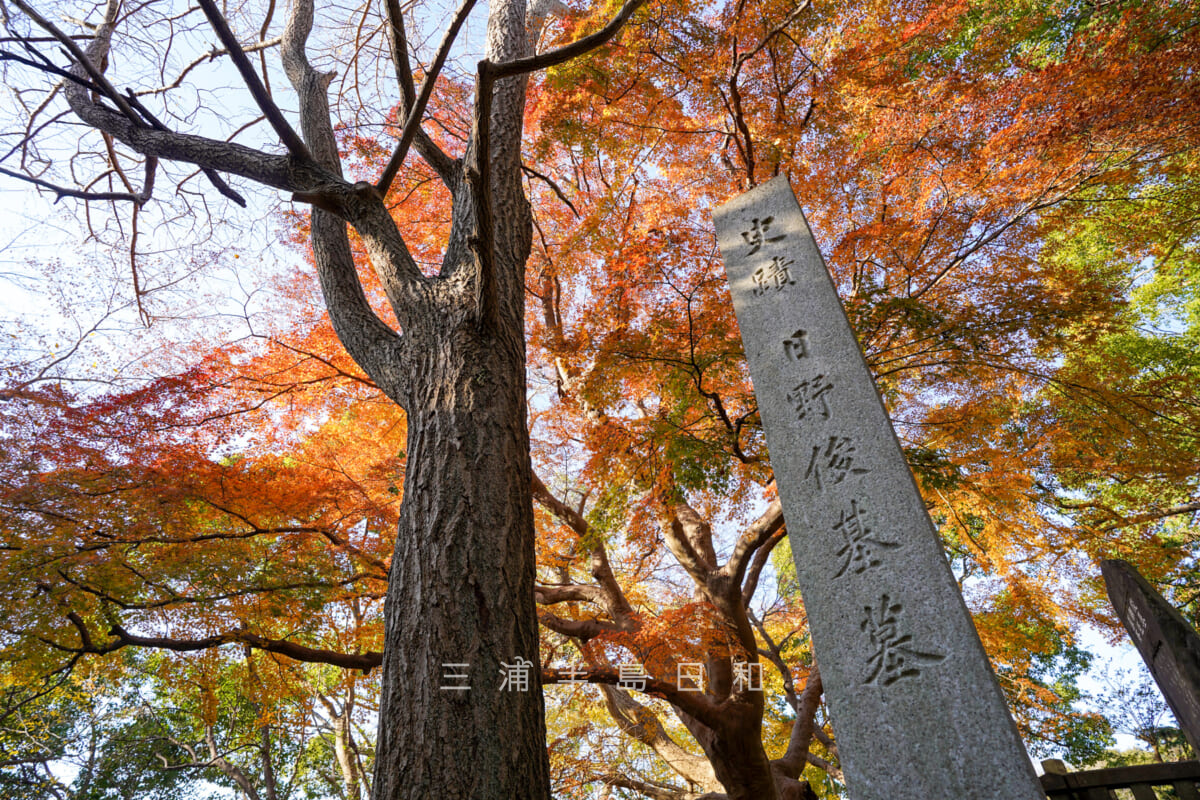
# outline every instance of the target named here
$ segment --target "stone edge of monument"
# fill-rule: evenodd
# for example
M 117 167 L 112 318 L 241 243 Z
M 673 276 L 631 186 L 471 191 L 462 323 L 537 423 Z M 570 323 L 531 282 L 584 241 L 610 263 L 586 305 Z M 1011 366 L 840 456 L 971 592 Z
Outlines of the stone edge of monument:
M 952 730 L 962 726 L 969 727 L 968 719 L 979 725 L 997 724 L 1006 727 L 1007 731 L 997 733 L 994 739 L 995 748 L 979 747 L 974 755 L 979 762 L 990 761 L 995 766 L 982 770 L 982 763 L 976 764 L 954 763 L 952 748 L 930 758 L 929 748 L 939 739 L 945 738 L 947 731 L 943 730 L 940 736 L 922 737 L 916 733 L 907 746 L 913 755 L 922 754 L 914 761 L 946 764 L 944 785 L 929 782 L 923 789 L 913 786 L 887 784 L 886 778 L 877 781 L 856 774 L 860 770 L 852 768 L 849 753 L 843 760 L 847 778 L 856 797 L 924 797 L 936 789 L 953 792 L 953 787 L 964 787 L 964 781 L 972 781 L 976 772 L 986 773 L 996 780 L 985 787 L 976 782 L 970 784 L 970 788 L 981 792 L 992 791 L 1006 792 L 1006 796 L 1044 798 L 1026 752 L 1009 713 L 1001 691 L 986 656 L 946 559 L 944 549 L 927 515 L 914 478 L 904 458 L 894 429 L 889 422 L 876 385 L 870 375 L 867 364 L 850 325 L 818 246 L 812 236 L 810 228 L 785 175 L 773 179 L 713 210 L 714 221 L 718 230 L 718 237 L 730 282 L 730 289 L 743 338 L 748 361 L 758 366 L 756 377 L 762 378 L 762 354 L 767 352 L 771 336 L 787 335 L 791 324 L 786 324 L 786 330 L 768 330 L 776 318 L 764 311 L 756 315 L 763 318 L 750 324 L 753 337 L 762 334 L 763 342 L 746 341 L 747 319 L 755 319 L 756 313 L 745 314 L 746 310 L 761 304 L 761 292 L 755 291 L 760 296 L 759 301 L 754 301 L 747 286 L 747 276 L 752 275 L 749 271 L 760 262 L 747 263 L 743 256 L 739 263 L 736 248 L 745 248 L 740 244 L 738 223 L 748 223 L 752 213 L 757 215 L 753 220 L 756 227 L 760 221 L 776 220 L 786 213 L 769 204 L 773 201 L 779 205 L 790 202 L 787 214 L 795 213 L 803 230 L 794 230 L 809 240 L 802 243 L 793 242 L 788 247 L 795 248 L 795 252 L 787 252 L 784 256 L 812 262 L 819 266 L 819 270 L 812 264 L 806 264 L 814 273 L 819 272 L 812 282 L 823 282 L 821 290 L 827 290 L 833 299 L 832 306 L 822 310 L 828 318 L 835 314 L 841 319 L 832 325 L 842 324 L 851 341 L 850 352 L 844 358 L 855 362 L 855 366 L 845 366 L 847 370 L 861 368 L 869 388 L 861 387 L 862 394 L 871 394 L 867 401 L 875 404 L 880 419 L 886 428 L 885 438 L 894 450 L 899 462 L 888 465 L 904 474 L 891 478 L 896 482 L 907 484 L 906 489 L 916 499 L 913 503 L 932 545 L 926 553 L 920 572 L 933 571 L 937 576 L 933 583 L 950 585 L 954 595 L 952 599 L 939 605 L 958 607 L 950 614 L 961 613 L 966 625 L 940 625 L 942 630 L 953 630 L 956 634 L 965 629 L 975 644 L 966 646 L 982 665 L 982 669 L 968 668 L 969 673 L 986 673 L 986 686 L 973 684 L 974 688 L 957 693 L 965 704 L 962 709 L 950 709 L 958 715 L 957 722 L 947 727 Z M 768 404 L 761 399 L 761 390 L 756 387 L 756 396 L 760 396 L 759 405 L 768 439 L 768 447 L 777 446 L 786 439 L 767 426 L 772 412 Z M 872 721 L 875 728 L 888 729 L 888 736 L 897 727 L 896 720 L 881 717 L 874 720 L 859 720 L 852 724 L 856 727 L 867 728 Z M 852 701 L 848 700 L 857 690 L 848 679 L 851 673 L 843 671 L 842 703 L 839 710 L 845 715 Z M 793 555 L 797 561 L 798 575 L 803 575 L 805 568 L 801 562 L 802 550 L 796 547 L 797 528 L 794 524 L 788 529 L 794 543 Z M 926 691 L 918 696 L 926 698 L 923 707 L 933 712 L 937 700 Z M 873 702 L 881 708 L 893 705 L 893 715 L 901 709 L 893 702 L 878 698 Z M 904 505 L 910 504 L 898 487 L 892 487 L 890 497 L 900 497 Z M 769 367 L 770 382 L 778 383 L 778 364 Z M 788 510 L 786 490 L 781 480 L 780 495 L 785 502 L 785 514 Z M 803 510 L 798 515 L 807 526 L 809 514 Z M 929 554 L 936 550 L 936 564 L 929 562 Z M 916 707 L 908 709 L 911 716 L 921 716 Z M 794 231 L 790 225 L 782 225 L 779 230 Z M 879 758 L 884 750 L 865 756 Z M 824 675 L 827 671 L 832 679 L 835 669 L 823 670 Z M 771 293 L 771 297 L 778 303 L 779 294 Z M 900 765 L 892 763 L 894 772 L 904 772 L 895 768 Z M 740 231 L 740 237 L 745 238 L 748 233 Z M 834 708 L 834 699 L 831 692 L 830 703 Z M 816 602 L 809 602 L 810 609 L 816 606 Z M 826 679 L 827 689 L 832 684 Z M 796 261 L 787 261 L 788 266 Z M 756 247 L 750 254 L 758 252 Z M 896 748 L 888 747 L 887 752 Z M 778 265 L 779 259 L 773 259 Z M 803 303 L 797 299 L 796 304 Z

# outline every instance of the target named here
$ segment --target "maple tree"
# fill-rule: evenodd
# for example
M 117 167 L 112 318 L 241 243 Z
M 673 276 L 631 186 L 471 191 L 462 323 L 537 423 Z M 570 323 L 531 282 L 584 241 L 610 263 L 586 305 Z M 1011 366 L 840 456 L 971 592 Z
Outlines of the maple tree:
M 711 240 L 689 209 L 728 197 L 729 173 L 710 168 L 714 150 L 748 183 L 787 170 L 827 250 L 830 266 L 977 612 L 982 634 L 1027 733 L 1035 729 L 1057 746 L 1095 753 L 1100 720 L 1062 716 L 1087 657 L 1071 642 L 1070 621 L 1098 617 L 1093 556 L 1132 552 L 1149 573 L 1179 576 L 1195 540 L 1188 518 L 1197 508 L 1192 358 L 1167 336 L 1138 334 L 1146 317 L 1128 303 L 1129 284 L 1140 271 L 1158 272 L 1185 305 L 1195 292 L 1180 264 L 1146 264 L 1168 252 L 1182 261 L 1195 245 L 1185 166 L 1195 158 L 1195 36 L 1185 9 L 1165 2 L 1100 9 L 1048 3 L 1017 13 L 985 5 L 896 6 L 810 18 L 777 47 L 738 49 L 737 42 L 762 42 L 770 24 L 730 15 L 708 29 L 688 22 L 653 30 L 642 50 L 632 45 L 561 79 L 591 91 L 547 94 L 555 109 L 539 157 L 560 153 L 560 185 L 607 192 L 582 239 L 567 235 L 543 250 L 545 282 L 532 288 L 547 306 L 534 339 L 551 351 L 544 363 L 577 415 L 550 440 L 590 431 L 581 493 L 600 494 L 616 473 L 661 506 L 668 521 L 680 495 L 721 508 L 763 456 Z M 639 55 L 654 63 L 651 100 L 629 101 Z M 705 84 L 707 49 L 684 52 L 688 38 L 730 55 L 727 70 Z M 568 192 L 569 208 L 547 203 L 555 236 L 587 205 Z M 1090 226 L 1112 237 L 1106 265 L 1088 262 Z M 583 293 L 558 286 L 575 269 L 608 290 Z M 625 269 L 621 280 L 606 279 L 589 261 L 598 251 Z M 668 151 L 660 173 L 620 167 L 649 161 Z M 1137 361 L 1110 360 L 1116 346 L 1140 353 Z M 587 157 L 610 146 L 623 157 L 609 162 Z
M 326 361 L 284 349 L 255 384 L 223 405 L 217 375 L 202 370 L 88 404 L 56 390 L 27 392 L 5 405 L 4 429 L 26 445 L 5 458 L 5 595 L 25 602 L 6 622 L 5 718 L 18 733 L 41 705 L 97 670 L 79 659 L 88 652 L 112 654 L 98 676 L 117 692 L 97 692 L 96 708 L 128 709 L 114 735 L 143 744 L 141 767 L 226 782 L 252 797 L 286 796 L 281 787 L 329 775 L 343 797 L 360 797 L 365 786 L 361 726 L 374 705 L 379 685 L 364 670 L 379 663 L 381 602 L 386 581 L 386 546 L 395 518 L 397 476 L 405 434 L 403 419 L 359 374 L 343 375 L 348 359 L 338 352 Z M 301 363 L 285 386 L 272 380 L 289 360 Z M 307 387 L 312 394 L 302 416 L 287 416 Z M 352 665 L 359 650 L 357 671 L 321 666 L 328 656 Z M 261 456 L 253 459 L 222 444 L 232 437 Z M 130 644 L 164 655 L 131 661 Z M 258 648 L 289 655 L 281 661 L 261 657 Z M 327 325 L 315 339 L 333 343 Z M 307 430 L 322 415 L 327 421 L 314 432 Z M 219 647 L 239 642 L 248 652 Z
M 467 791 L 531 797 L 544 790 L 538 685 L 568 680 L 563 664 L 580 663 L 608 719 L 648 751 L 558 735 L 548 748 L 561 795 L 603 786 L 650 796 L 803 797 L 839 772 L 797 597 L 752 602 L 768 560 L 785 535 L 751 391 L 705 208 L 784 170 L 798 190 L 976 614 L 981 633 L 1026 734 L 1087 753 L 1104 726 L 1070 708 L 1081 660 L 1068 624 L 1098 617 L 1090 559 L 1119 554 L 1159 577 L 1186 579 L 1178 564 L 1195 544 L 1187 519 L 1197 506 L 1193 381 L 1196 94 L 1196 34 L 1180 4 L 942 3 L 824 8 L 775 1 L 702 8 L 669 1 L 646 5 L 614 46 L 531 77 L 523 113 L 511 82 L 497 88 L 490 159 L 479 155 L 480 118 L 466 115 L 470 86 L 442 79 L 426 135 L 403 112 L 419 103 L 413 86 L 389 130 L 427 160 L 379 183 L 387 199 L 321 174 L 320 185 L 286 184 L 318 210 L 293 225 L 298 240 L 311 239 L 333 326 L 365 376 L 318 326 L 248 354 L 219 350 L 194 372 L 93 401 L 53 389 L 12 391 L 6 426 L 26 448 L 7 462 L 5 534 L 12 594 L 39 600 L 7 622 L 9 654 L 34 676 L 133 646 L 184 652 L 235 643 L 286 661 L 382 672 L 374 797 Z M 492 676 L 519 655 L 535 664 L 532 693 L 501 692 L 499 680 L 472 682 L 470 741 L 437 733 L 462 718 L 436 667 L 469 659 L 473 674 Z M 385 139 L 344 132 L 346 169 L 375 177 L 394 156 Z M 478 625 L 531 615 L 536 601 L 545 632 L 539 653 L 526 626 L 504 640 L 475 637 Z M 187 155 L 188 140 L 158 140 L 121 122 L 119 141 L 163 158 Z M 611 18 L 615 6 L 555 21 L 551 35 L 571 41 Z M 216 169 L 278 169 L 284 162 L 230 150 Z M 533 475 L 524 448 L 525 336 L 529 336 Z M 651 676 L 641 697 L 626 690 L 618 666 L 635 660 Z M 490 46 L 518 46 L 516 3 L 489 8 L 513 38 Z M 569 704 L 553 723 L 594 731 L 598 720 Z M 737 663 L 763 667 L 767 694 L 738 683 Z M 704 692 L 679 684 L 680 664 L 704 664 Z M 332 130 L 307 142 L 330 169 Z M 271 730 L 270 713 L 256 712 L 238 732 Z M 351 216 L 358 233 L 343 240 L 332 214 Z M 447 752 L 461 749 L 478 768 L 468 776 Z M 397 256 L 387 211 L 413 260 Z M 503 336 L 480 333 L 479 319 L 502 322 Z M 382 329 L 382 318 L 401 324 L 403 344 Z M 476 184 L 500 186 L 489 209 Z M 440 283 L 420 265 L 446 263 Z M 512 531 L 512 544 L 495 548 L 495 532 Z M 350 768 L 339 791 L 360 791 Z M 353 255 L 375 266 L 355 277 Z M 463 173 L 445 152 L 465 152 Z M 406 407 L 403 418 L 374 387 Z M 283 170 L 266 181 L 303 180 Z

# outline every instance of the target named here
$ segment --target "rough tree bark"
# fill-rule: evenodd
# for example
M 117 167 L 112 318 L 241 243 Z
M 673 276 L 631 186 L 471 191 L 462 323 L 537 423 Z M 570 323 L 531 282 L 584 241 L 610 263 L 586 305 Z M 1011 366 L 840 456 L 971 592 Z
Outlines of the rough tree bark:
M 539 663 L 537 622 L 533 604 L 534 540 L 525 398 L 524 267 L 530 248 L 531 220 L 520 182 L 520 139 L 525 79 L 516 76 L 497 87 L 490 127 L 493 232 L 468 243 L 453 237 L 447 260 L 451 276 L 466 271 L 479 284 L 494 283 L 468 292 L 453 292 L 405 329 L 413 357 L 405 366 L 408 421 L 408 468 L 385 613 L 385 644 L 374 800 L 405 797 L 540 798 L 550 795 L 540 674 L 531 669 L 529 691 L 500 691 L 503 663 Z M 491 3 L 486 58 L 498 62 L 525 55 L 524 2 Z M 441 691 L 443 664 L 468 663 L 469 691 Z M 476 204 L 469 176 L 462 176 L 455 188 L 456 221 Z M 490 258 L 476 252 L 493 240 Z M 477 142 L 468 151 L 466 162 L 472 162 Z
M 217 174 L 226 171 L 287 192 L 313 207 L 310 235 L 321 287 L 338 339 L 378 386 L 407 412 L 408 446 L 404 493 L 385 608 L 385 642 L 373 800 L 439 797 L 478 800 L 548 800 L 550 787 L 534 599 L 534 534 L 525 393 L 524 273 L 533 224 L 521 181 L 521 139 L 527 74 L 578 55 L 610 39 L 644 0 L 630 0 L 604 30 L 558 50 L 532 57 L 527 44 L 526 0 L 490 0 L 484 61 L 479 64 L 475 121 L 465 152 L 459 160 L 446 155 L 419 130 L 423 109 L 448 47 L 476 0 L 463 2 L 419 94 L 413 84 L 399 2 L 384 0 L 406 121 L 393 158 L 376 184 L 351 183 L 343 177 L 327 94 L 333 74 L 321 73 L 308 62 L 306 48 L 314 17 L 314 0 L 294 0 L 281 43 L 282 63 L 299 102 L 302 136 L 296 133 L 270 96 L 215 3 L 197 1 L 286 152 L 285 156 L 169 130 L 131 95 L 123 95 L 105 75 L 120 4 L 110 0 L 86 50 L 22 0 L 13 1 L 27 17 L 67 48 L 74 62 L 63 88 L 73 112 L 87 124 L 146 157 L 145 190 L 127 197 L 140 205 L 150 199 L 158 159 L 197 164 L 219 192 L 242 201 Z M 453 195 L 453 223 L 439 275 L 425 276 L 414 262 L 383 200 L 411 145 L 436 170 Z M 394 331 L 374 312 L 365 297 L 351 252 L 348 224 L 359 234 L 401 328 Z M 530 665 L 526 691 L 500 691 L 503 664 Z M 443 691 L 445 664 L 467 664 L 469 691 Z M 116 631 L 117 642 L 96 644 L 79 625 L 84 651 L 108 652 L 137 638 Z
M 314 209 L 312 230 L 321 281 L 339 337 L 368 372 L 397 374 L 390 393 L 408 413 L 408 468 L 385 609 L 385 640 L 373 800 L 419 797 L 533 799 L 550 796 L 540 675 L 531 669 L 529 691 L 500 691 L 504 663 L 538 663 L 538 631 L 533 603 L 534 541 L 525 399 L 524 266 L 530 250 L 531 219 L 520 181 L 520 141 L 525 79 L 519 75 L 498 83 L 492 103 L 484 154 L 477 138 L 469 144 L 464 162 L 472 166 L 487 158 L 488 182 L 457 168 L 451 175 L 455 223 L 439 280 L 394 281 L 392 292 L 404 309 L 404 347 L 399 360 L 380 363 L 376 350 L 355 344 L 364 327 L 362 319 L 345 319 L 340 310 L 354 306 L 341 295 L 362 290 L 344 282 L 354 273 L 344 222 L 326 210 Z M 498 63 L 526 55 L 524 1 L 490 3 L 485 58 Z M 306 142 L 329 167 L 337 168 L 326 108 L 304 112 Z M 299 38 L 285 34 L 285 60 L 290 78 L 310 104 L 323 104 L 325 93 L 306 90 L 320 80 L 286 42 Z M 443 664 L 467 664 L 469 691 L 443 690 Z M 374 263 L 408 257 L 406 250 L 364 235 Z M 481 203 L 476 190 L 492 191 Z

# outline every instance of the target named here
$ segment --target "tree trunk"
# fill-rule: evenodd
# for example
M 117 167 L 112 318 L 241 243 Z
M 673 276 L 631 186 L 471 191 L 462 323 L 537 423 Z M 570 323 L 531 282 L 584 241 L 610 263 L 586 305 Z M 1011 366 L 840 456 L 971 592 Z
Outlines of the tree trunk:
M 424 276 L 411 256 L 383 200 L 389 184 L 350 183 L 344 178 L 327 96 L 335 73 L 319 72 L 305 52 L 316 14 L 313 0 L 293 0 L 281 41 L 281 61 L 298 98 L 302 142 L 251 68 L 242 74 L 287 150 L 286 155 L 164 130 L 151 118 L 143 119 L 101 75 L 118 18 L 119 2 L 108 0 L 104 18 L 64 86 L 68 102 L 80 119 L 144 155 L 196 164 L 211 176 L 224 171 L 291 192 L 294 200 L 312 203 L 312 253 L 333 327 L 348 352 L 380 388 L 407 411 L 408 447 L 404 493 L 385 606 L 385 639 L 373 799 L 549 800 L 549 778 L 533 590 L 535 569 L 530 461 L 525 402 L 524 271 L 533 230 L 529 206 L 522 190 L 521 151 L 526 74 L 479 81 L 487 89 L 463 159 L 442 164 L 439 172 L 454 193 L 453 223 L 440 276 Z M 528 56 L 525 0 L 490 0 L 484 52 L 492 66 Z M 347 234 L 347 222 L 355 226 L 403 333 L 383 322 L 364 294 Z M 524 683 L 500 689 L 504 664 L 525 666 Z M 445 672 L 449 664 L 464 664 L 469 690 Z M 215 28 L 234 37 L 218 10 L 205 8 Z M 100 94 L 85 89 L 98 79 Z
M 351 718 L 350 705 L 347 703 L 342 712 L 332 717 L 335 755 L 341 775 L 343 794 L 346 800 L 361 800 L 361 796 L 358 767 L 354 762 L 354 753 L 350 745 L 350 734 Z
M 418 349 L 427 355 L 408 421 L 408 471 L 385 613 L 386 627 L 375 800 L 434 797 L 479 800 L 542 800 L 550 796 L 534 600 L 534 537 L 525 408 L 524 345 L 519 335 L 482 335 L 466 321 L 448 338 L 443 327 L 435 341 Z M 527 685 L 502 688 L 503 663 L 515 664 L 528 661 Z M 450 678 L 451 673 L 466 673 L 467 679 Z M 468 685 L 468 690 L 440 688 Z
M 526 413 L 524 318 L 524 269 L 530 250 L 532 221 L 519 175 L 525 77 L 497 81 L 491 103 L 489 146 L 491 236 L 466 235 L 477 203 L 468 174 L 454 190 L 455 220 L 440 284 L 428 286 L 427 314 L 414 316 L 404 330 L 408 353 L 406 397 L 408 444 L 404 494 L 386 601 L 380 725 L 372 800 L 550 800 L 550 787 L 534 595 L 535 557 L 530 455 Z M 497 63 L 526 55 L 524 0 L 493 0 L 489 5 L 486 57 Z M 476 284 L 475 293 L 454 293 L 462 277 Z M 478 143 L 473 140 L 463 161 L 470 165 Z M 491 259 L 481 257 L 479 247 L 488 247 Z M 504 686 L 504 672 L 518 669 Z

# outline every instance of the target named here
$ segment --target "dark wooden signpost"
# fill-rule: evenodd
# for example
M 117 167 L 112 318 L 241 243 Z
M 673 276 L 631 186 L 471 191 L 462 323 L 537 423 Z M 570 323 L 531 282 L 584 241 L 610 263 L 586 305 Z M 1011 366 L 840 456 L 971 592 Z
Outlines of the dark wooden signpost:
M 1129 563 L 1119 560 L 1106 560 L 1100 564 L 1109 597 L 1115 610 L 1157 683 L 1193 750 L 1200 754 L 1200 635 Z

